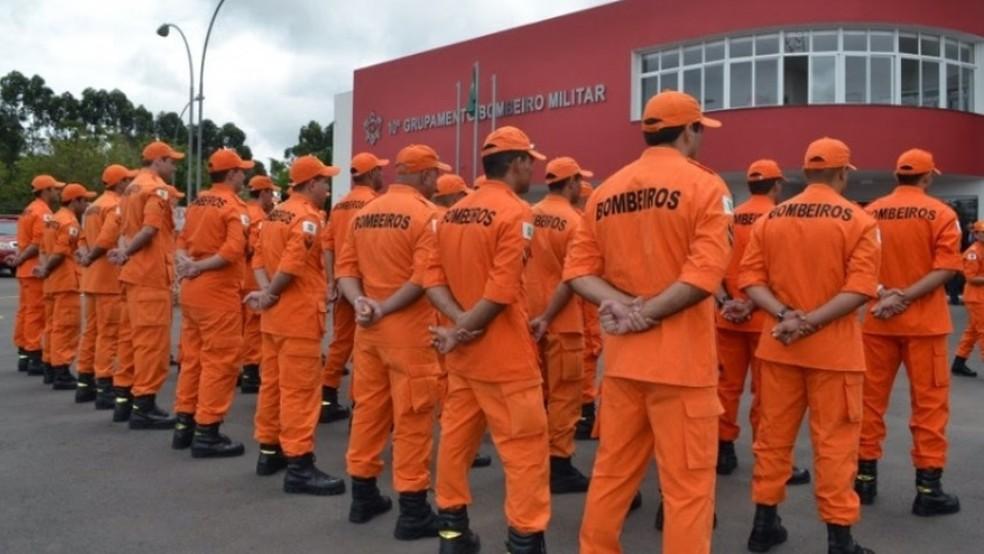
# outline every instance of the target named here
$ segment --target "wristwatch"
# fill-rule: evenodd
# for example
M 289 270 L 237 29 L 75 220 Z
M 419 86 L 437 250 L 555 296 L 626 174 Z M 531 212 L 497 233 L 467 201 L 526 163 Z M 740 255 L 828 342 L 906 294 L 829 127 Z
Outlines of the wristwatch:
M 788 307 L 784 307 L 777 312 L 776 311 L 775 318 L 780 322 L 784 320 L 785 316 L 789 312 L 789 308 Z

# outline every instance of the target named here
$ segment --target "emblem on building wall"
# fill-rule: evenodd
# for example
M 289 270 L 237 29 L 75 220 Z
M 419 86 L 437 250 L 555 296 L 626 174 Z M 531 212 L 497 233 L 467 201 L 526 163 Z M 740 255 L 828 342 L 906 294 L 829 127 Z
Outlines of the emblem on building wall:
M 383 121 L 382 117 L 378 115 L 374 112 L 370 112 L 363 124 L 366 142 L 371 145 L 375 145 L 380 140 Z

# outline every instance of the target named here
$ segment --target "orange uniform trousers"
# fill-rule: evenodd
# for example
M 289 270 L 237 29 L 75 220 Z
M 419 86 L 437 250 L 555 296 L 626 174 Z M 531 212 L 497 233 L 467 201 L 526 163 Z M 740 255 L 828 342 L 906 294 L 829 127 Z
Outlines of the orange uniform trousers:
M 600 333 L 600 324 L 598 318 L 598 306 L 583 300 L 582 305 L 584 328 L 584 340 L 583 361 L 584 373 L 582 391 L 582 404 L 589 404 L 594 402 L 597 396 L 597 367 L 603 345 Z
M 113 374 L 113 386 L 126 388 L 133 387 L 135 373 L 132 338 L 132 330 L 126 300 L 126 290 L 124 286 L 119 298 L 120 305 L 118 334 L 116 344 L 117 348 L 118 363 Z
M 50 293 L 44 293 L 43 297 L 44 315 L 44 321 L 42 339 L 43 346 L 42 353 L 42 361 L 51 365 L 52 343 L 52 336 L 54 312 L 54 296 Z
M 124 283 L 126 308 L 130 326 L 134 372 L 132 393 L 135 397 L 157 394 L 167 377 L 170 358 L 170 332 L 172 312 L 172 295 L 170 289 L 148 287 Z
M 334 304 L 332 319 L 333 330 L 323 374 L 323 386 L 339 389 L 341 383 L 345 366 L 352 355 L 354 347 L 355 323 L 354 307 L 340 296 Z
M 240 356 L 240 365 L 259 365 L 262 358 L 262 336 L 260 324 L 260 314 L 250 309 L 244 305 L 241 312 L 242 326 L 242 346 Z
M 393 489 L 400 493 L 426 491 L 431 485 L 430 467 L 436 407 L 441 395 L 441 370 L 435 351 L 429 347 L 405 348 L 363 343 L 357 339 L 355 346 L 354 361 L 360 377 L 352 382 L 355 404 L 346 459 L 348 473 L 354 477 L 373 478 L 380 476 L 383 469 L 382 454 L 391 430 L 393 437 Z
M 968 317 L 968 322 L 957 346 L 956 355 L 965 358 L 969 358 L 973 351 L 975 344 L 980 344 L 980 351 L 982 360 L 984 360 L 984 303 L 967 303 L 966 306 Z
M 112 378 L 116 356 L 121 314 L 121 302 L 119 294 L 86 293 L 84 307 L 85 324 L 79 350 L 77 365 L 79 374 L 94 373 L 96 378 Z
M 505 472 L 505 514 L 508 525 L 521 533 L 541 532 L 546 529 L 550 518 L 549 455 L 547 421 L 540 379 L 522 381 L 494 382 L 477 381 L 451 372 L 448 376 L 448 391 L 441 415 L 441 436 L 438 451 L 436 490 L 436 501 L 440 510 L 465 506 L 472 502 L 469 483 L 469 473 L 487 425 Z
M 320 339 L 289 337 L 267 333 L 263 333 L 261 369 L 261 383 L 254 422 L 255 426 L 254 436 L 260 444 L 280 444 L 286 456 L 295 457 L 313 453 L 315 429 L 320 415 L 321 399 L 320 378 L 322 373 Z
M 751 372 L 752 403 L 750 413 L 750 420 L 753 439 L 760 419 L 758 394 L 760 374 L 759 363 L 754 355 L 761 332 L 743 332 L 717 328 L 717 342 L 720 371 L 718 394 L 724 410 L 719 423 L 719 440 L 732 442 L 736 440 L 740 433 L 740 426 L 738 422 L 738 415 L 740 400 L 745 389 L 746 376 Z
M 242 346 L 242 313 L 238 310 L 224 310 L 187 306 L 182 306 L 180 345 L 181 370 L 178 376 L 174 412 L 179 413 L 193 414 L 196 424 L 209 425 L 222 422 L 232 405 L 239 368 L 238 363 Z
M 572 456 L 575 448 L 574 441 L 575 426 L 580 418 L 584 377 L 584 337 L 577 333 L 548 333 L 541 341 L 539 348 L 546 387 L 546 397 L 549 443 L 551 456 L 567 458 Z
M 45 312 L 43 294 L 43 284 L 41 279 L 30 277 L 18 278 L 19 286 L 19 296 L 15 322 L 14 339 L 14 345 L 27 351 L 38 351 L 42 349 L 42 336 L 45 324 Z
M 93 375 L 95 371 L 94 369 L 95 357 L 95 346 L 97 331 L 95 310 L 93 304 L 93 298 L 88 292 L 82 296 L 83 317 L 82 331 L 76 363 L 77 370 L 80 375 L 85 374 Z
M 580 554 L 617 554 L 622 552 L 619 540 L 625 518 L 652 459 L 656 459 L 665 513 L 662 551 L 675 554 L 706 554 L 710 552 L 715 500 L 717 441 L 716 431 L 721 410 L 715 387 L 684 387 L 606 376 L 600 391 L 604 411 L 600 413 L 600 438 L 580 532 Z
M 52 293 L 52 314 L 50 362 L 52 366 L 71 365 L 75 358 L 79 346 L 81 317 L 81 302 L 79 293 L 74 291 Z
M 862 372 L 835 371 L 807 368 L 761 360 L 760 406 L 761 418 L 753 448 L 755 459 L 752 492 L 754 503 L 773 506 L 782 503 L 786 496 L 786 483 L 792 470 L 795 441 L 805 412 L 809 407 L 810 427 L 816 477 L 815 494 L 821 519 L 825 522 L 840 525 L 852 525 L 860 519 L 860 503 L 853 487 L 857 465 L 862 413 L 862 392 L 864 376 Z
M 949 418 L 950 372 L 947 357 L 947 335 L 906 337 L 864 334 L 866 369 L 864 385 L 864 408 L 859 457 L 864 460 L 879 460 L 883 453 L 882 447 L 887 433 L 884 417 L 887 410 L 892 389 L 900 364 L 904 363 L 909 378 L 911 411 L 909 426 L 913 441 L 911 456 L 914 467 L 922 469 L 945 468 L 947 454 L 946 428 Z

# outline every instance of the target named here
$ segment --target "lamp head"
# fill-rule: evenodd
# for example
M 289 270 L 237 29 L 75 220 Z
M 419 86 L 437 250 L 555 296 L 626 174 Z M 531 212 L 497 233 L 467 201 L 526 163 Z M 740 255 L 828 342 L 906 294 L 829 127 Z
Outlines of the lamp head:
M 163 25 L 159 26 L 156 32 L 159 36 L 163 37 L 167 37 L 168 36 L 170 31 L 170 27 L 169 24 L 161 24 Z

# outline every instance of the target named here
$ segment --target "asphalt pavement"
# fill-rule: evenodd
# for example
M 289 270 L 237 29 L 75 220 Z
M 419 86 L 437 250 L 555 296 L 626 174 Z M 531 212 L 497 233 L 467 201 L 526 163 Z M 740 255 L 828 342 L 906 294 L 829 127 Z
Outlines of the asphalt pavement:
M 238 396 L 223 428 L 226 433 L 248 445 L 245 457 L 220 460 L 192 460 L 189 453 L 170 450 L 170 431 L 129 431 L 124 424 L 112 424 L 109 412 L 96 412 L 91 404 L 74 405 L 72 392 L 53 392 L 38 379 L 16 372 L 16 350 L 10 343 L 17 301 L 17 281 L 2 277 L 0 287 L 0 375 L 0 553 L 233 553 L 256 552 L 402 553 L 437 553 L 436 539 L 405 543 L 392 539 L 395 511 L 360 526 L 346 521 L 350 496 L 320 497 L 283 494 L 282 475 L 261 478 L 253 474 L 257 448 L 251 437 L 256 396 Z M 951 393 L 950 460 L 944 479 L 945 488 L 961 496 L 962 513 L 928 520 L 910 515 L 914 476 L 910 458 L 908 382 L 901 371 L 888 416 L 889 436 L 879 474 L 880 488 L 876 504 L 865 509 L 854 536 L 880 554 L 984 553 L 984 379 L 955 378 Z M 733 475 L 718 479 L 717 511 L 720 522 L 714 536 L 714 553 L 744 553 L 754 509 L 750 496 L 752 459 L 749 433 L 744 432 L 738 442 L 739 468 Z M 502 552 L 506 528 L 502 508 L 504 488 L 500 462 L 496 458 L 491 468 L 473 470 L 470 480 L 475 501 L 470 510 L 472 527 L 482 536 L 484 553 Z M 825 526 L 818 520 L 811 486 L 791 488 L 780 512 L 791 538 L 773 553 L 825 553 Z M 658 495 L 653 467 L 643 487 L 644 505 L 627 519 L 621 542 L 626 553 L 660 553 L 660 535 L 653 527 Z M 556 496 L 547 539 L 550 553 L 576 553 L 584 495 Z M 343 475 L 348 425 L 341 422 L 319 426 L 317 434 L 318 465 L 330 474 Z M 596 442 L 578 442 L 575 464 L 587 473 L 593 460 Z M 812 467 L 810 445 L 804 427 L 795 452 L 800 465 Z M 172 412 L 175 377 L 172 373 L 158 401 Z M 961 330 L 967 318 L 963 308 L 952 308 L 956 327 Z M 384 492 L 392 494 L 389 470 L 380 481 Z M 741 411 L 747 422 L 747 396 Z M 973 366 L 984 369 L 976 354 Z M 495 452 L 487 441 L 482 451 Z

